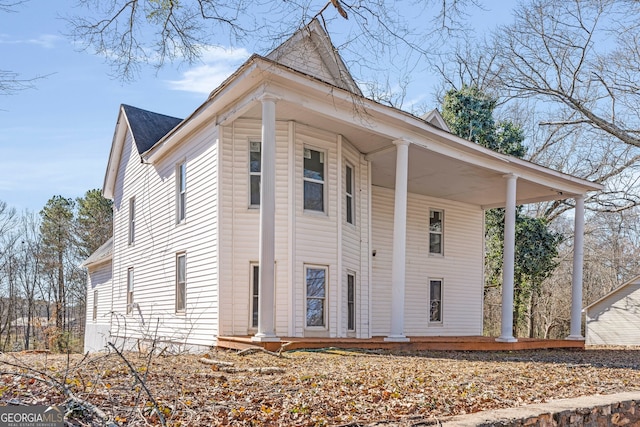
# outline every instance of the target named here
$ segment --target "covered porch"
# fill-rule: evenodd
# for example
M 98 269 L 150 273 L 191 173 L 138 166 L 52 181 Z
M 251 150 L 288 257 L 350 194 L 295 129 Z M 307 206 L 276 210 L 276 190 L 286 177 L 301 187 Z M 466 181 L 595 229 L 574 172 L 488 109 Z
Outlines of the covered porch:
M 270 351 L 288 351 L 292 350 L 329 348 L 375 350 L 400 351 L 505 351 L 548 349 L 563 349 L 584 350 L 584 340 L 559 340 L 520 338 L 516 341 L 510 342 L 499 341 L 494 337 L 476 336 L 454 337 L 435 337 L 413 336 L 407 337 L 409 341 L 394 342 L 387 340 L 382 336 L 372 337 L 368 339 L 346 338 L 315 338 L 281 337 L 279 342 L 260 342 L 252 341 L 252 336 L 222 336 L 217 339 L 216 347 L 224 349 L 242 350 L 252 348 L 263 348 Z

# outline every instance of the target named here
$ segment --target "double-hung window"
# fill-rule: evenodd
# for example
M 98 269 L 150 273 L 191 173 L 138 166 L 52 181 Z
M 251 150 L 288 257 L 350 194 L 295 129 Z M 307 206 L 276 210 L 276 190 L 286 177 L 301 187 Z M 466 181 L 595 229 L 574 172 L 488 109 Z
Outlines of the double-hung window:
M 429 322 L 434 323 L 442 323 L 442 303 L 443 281 L 442 279 L 431 279 L 429 286 Z
M 327 302 L 326 298 L 327 292 L 326 288 L 327 282 L 327 267 L 315 267 L 307 266 L 305 270 L 306 292 L 306 327 L 326 327 L 326 318 Z
M 443 220 L 443 210 L 430 210 L 429 217 L 429 253 L 434 254 L 443 255 L 443 231 L 444 227 Z
M 355 202 L 354 193 L 354 170 L 351 165 L 347 164 L 345 170 L 345 200 L 346 208 L 345 212 L 346 218 L 346 222 L 350 224 L 354 224 L 354 206 Z
M 177 206 L 176 214 L 176 219 L 178 224 L 184 221 L 186 216 L 186 162 L 182 162 L 177 166 L 176 171 L 176 179 L 177 177 L 176 186 L 176 208 Z
M 176 296 L 175 307 L 176 313 L 181 313 L 185 312 L 186 308 L 186 254 L 182 253 L 176 256 Z
M 130 315 L 133 311 L 134 299 L 134 270 L 132 267 L 127 269 L 127 298 L 126 313 Z
M 256 207 L 260 205 L 261 168 L 261 142 L 257 141 L 251 141 L 250 144 L 249 174 L 250 184 L 250 206 Z
M 304 204 L 304 210 L 324 212 L 325 208 L 324 203 L 325 193 L 324 195 L 325 179 L 325 153 L 323 152 L 308 148 L 304 148 Z
M 355 303 L 355 274 L 349 273 L 347 275 L 347 330 L 351 332 L 355 331 L 356 328 L 355 323 L 356 318 Z
M 92 320 L 95 322 L 97 319 L 98 305 L 98 290 L 94 290 L 93 295 L 93 301 Z
M 251 328 L 258 328 L 259 302 L 259 266 L 256 264 L 251 264 L 251 323 Z
M 134 243 L 135 239 L 135 198 L 131 198 L 129 201 L 129 217 L 128 240 L 128 244 L 131 245 Z

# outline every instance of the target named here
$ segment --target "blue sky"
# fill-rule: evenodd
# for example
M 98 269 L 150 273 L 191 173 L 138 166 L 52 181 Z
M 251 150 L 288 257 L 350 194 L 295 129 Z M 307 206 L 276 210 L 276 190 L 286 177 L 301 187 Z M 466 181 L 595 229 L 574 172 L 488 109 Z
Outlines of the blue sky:
M 21 78 L 47 76 L 35 81 L 35 88 L 0 98 L 0 200 L 19 211 L 28 210 L 38 212 L 53 195 L 75 198 L 81 196 L 89 189 L 101 188 L 119 107 L 122 103 L 181 118 L 186 117 L 206 99 L 207 92 L 213 89 L 232 71 L 248 57 L 253 48 L 211 49 L 206 53 L 201 64 L 190 67 L 170 64 L 157 73 L 153 68 L 146 69 L 134 82 L 124 83 L 110 77 L 111 69 L 102 57 L 78 50 L 64 34 L 67 26 L 61 18 L 72 13 L 76 0 L 31 0 L 15 8 L 15 13 L 0 13 L 0 69 L 19 73 Z M 481 25 L 495 20 L 498 13 L 504 20 L 506 7 L 492 6 L 500 1 L 486 1 L 487 12 L 476 11 L 475 21 Z M 413 87 L 407 98 L 418 100 L 433 100 L 432 86 Z

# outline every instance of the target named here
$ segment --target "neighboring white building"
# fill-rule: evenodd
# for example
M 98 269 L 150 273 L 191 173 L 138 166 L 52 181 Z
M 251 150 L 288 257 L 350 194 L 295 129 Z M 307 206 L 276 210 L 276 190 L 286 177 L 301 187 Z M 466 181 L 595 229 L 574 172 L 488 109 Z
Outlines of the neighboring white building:
M 584 308 L 586 314 L 585 331 L 587 345 L 640 346 L 640 275 L 607 294 L 598 300 Z
M 218 336 L 251 335 L 255 341 L 277 341 L 282 337 L 385 337 L 392 341 L 405 341 L 411 336 L 468 336 L 483 334 L 483 269 L 484 209 L 507 206 L 505 292 L 502 341 L 512 341 L 513 244 L 516 204 L 571 198 L 576 199 L 576 273 L 574 291 L 572 338 L 580 339 L 583 202 L 585 194 L 602 186 L 496 152 L 450 134 L 437 111 L 423 118 L 365 99 L 319 23 L 314 21 L 266 57 L 253 55 L 184 121 L 128 106 L 120 109 L 102 193 L 114 201 L 113 257 L 110 301 L 104 300 L 98 284 L 98 314 L 108 304 L 112 339 L 156 339 L 190 347 L 215 345 Z M 87 334 L 91 333 L 92 303 L 90 290 Z
M 81 265 L 89 270 L 87 275 L 88 281 L 86 303 L 87 308 L 84 347 L 84 352 L 91 351 L 99 351 L 105 348 L 110 336 L 110 332 L 112 304 L 112 275 L 113 271 L 112 266 L 112 239 L 109 239 L 88 258 Z

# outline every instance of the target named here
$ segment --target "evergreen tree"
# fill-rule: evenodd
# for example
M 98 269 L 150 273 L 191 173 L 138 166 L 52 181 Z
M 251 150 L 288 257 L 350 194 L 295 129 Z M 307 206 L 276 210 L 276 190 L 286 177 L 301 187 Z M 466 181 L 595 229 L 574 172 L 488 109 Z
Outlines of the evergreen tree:
M 534 218 L 524 215 L 519 206 L 516 211 L 516 235 L 514 285 L 514 334 L 517 334 L 518 326 L 528 317 L 529 321 L 528 335 L 533 336 L 533 317 L 534 301 L 543 280 L 558 266 L 556 261 L 561 235 L 550 230 L 545 218 Z M 521 158 L 526 154 L 523 131 L 514 123 L 506 121 L 495 122 L 493 115 L 497 102 L 476 87 L 464 85 L 460 90 L 450 90 L 445 94 L 442 116 L 453 133 L 481 145 L 496 151 Z M 504 209 L 491 209 L 485 213 L 486 231 L 485 242 L 486 246 L 485 275 L 487 288 L 501 286 L 504 236 Z
M 103 197 L 100 190 L 94 189 L 86 192 L 84 196 L 76 199 L 77 208 L 76 225 L 76 235 L 79 253 L 80 257 L 85 258 L 89 256 L 113 235 L 113 205 L 112 201 Z

